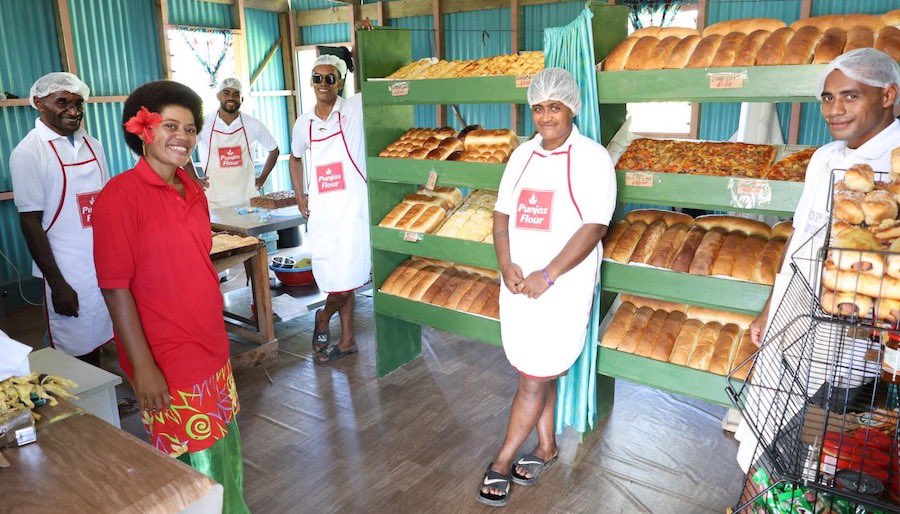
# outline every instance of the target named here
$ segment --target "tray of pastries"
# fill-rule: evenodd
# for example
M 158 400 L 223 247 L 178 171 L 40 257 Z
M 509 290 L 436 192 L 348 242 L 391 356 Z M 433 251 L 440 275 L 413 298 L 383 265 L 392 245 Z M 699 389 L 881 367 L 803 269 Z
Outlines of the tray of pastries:
M 782 20 L 766 18 L 753 18 L 722 21 L 706 27 L 701 33 L 694 29 L 650 27 L 637 30 L 615 47 L 603 62 L 604 71 L 629 70 L 645 70 L 781 65 L 825 64 L 842 54 L 858 48 L 873 47 L 889 54 L 896 60 L 900 60 L 900 31 L 897 10 L 880 16 L 863 14 L 833 15 L 819 16 L 798 20 L 789 26 Z
M 516 54 L 509 54 L 483 58 L 475 60 L 457 60 L 449 61 L 430 58 L 421 59 L 408 64 L 391 74 L 386 79 L 397 80 L 438 79 L 495 76 L 534 75 L 544 68 L 544 55 L 542 51 L 524 51 Z
M 251 198 L 250 203 L 251 206 L 270 210 L 274 210 L 286 207 L 292 207 L 297 205 L 297 203 L 294 191 L 279 191 Z
M 483 129 L 477 125 L 471 125 L 458 132 L 448 126 L 436 129 L 418 128 L 410 129 L 379 153 L 379 157 L 487 163 L 505 163 L 514 149 L 518 146 L 518 138 L 513 131 L 506 129 Z
M 735 313 L 644 298 L 631 295 L 619 295 L 602 324 L 600 345 L 606 348 L 725 376 L 734 370 L 734 377 L 740 380 L 746 380 L 750 366 L 742 366 L 757 350 L 750 337 L 749 325 L 754 321 L 755 316 Z
M 499 320 L 499 275 L 498 271 L 415 257 L 402 263 L 389 275 L 380 288 L 381 292 L 441 307 Z
M 693 218 L 687 214 L 653 209 L 642 209 L 629 212 L 624 219 L 615 224 L 603 239 L 604 259 L 624 264 L 648 266 L 690 274 L 725 277 L 769 285 L 773 284 L 787 239 L 792 232 L 791 222 L 787 221 L 772 226 L 753 220 L 731 216 L 709 215 Z
M 212 245 L 210 255 L 214 255 L 246 247 L 253 246 L 261 242 L 258 238 L 250 236 L 244 236 L 225 233 L 214 233 L 212 236 Z
M 381 227 L 421 233 L 431 233 L 441 225 L 446 218 L 448 213 L 462 204 L 462 192 L 456 187 L 436 187 L 432 190 L 422 187 L 413 194 L 408 195 L 383 218 L 379 225 Z

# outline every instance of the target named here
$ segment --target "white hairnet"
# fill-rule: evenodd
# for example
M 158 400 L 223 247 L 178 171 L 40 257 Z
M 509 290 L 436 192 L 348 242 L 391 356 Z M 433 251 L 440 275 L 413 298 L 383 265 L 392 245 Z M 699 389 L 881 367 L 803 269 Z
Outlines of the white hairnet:
M 322 54 L 314 62 L 313 68 L 320 65 L 329 65 L 335 67 L 339 74 L 341 79 L 345 78 L 347 73 L 347 65 L 342 59 L 336 56 L 328 54 Z
M 900 66 L 887 54 L 873 48 L 860 48 L 838 56 L 830 63 L 821 76 L 820 85 L 820 91 L 824 90 L 825 79 L 833 70 L 839 70 L 852 80 L 877 88 L 885 88 L 893 84 L 900 86 Z M 900 95 L 898 95 L 894 103 L 900 102 Z
M 79 95 L 86 101 L 89 99 L 89 87 L 75 75 L 67 72 L 53 72 L 40 77 L 32 86 L 30 91 L 29 100 L 31 106 L 37 109 L 34 100 L 36 98 L 42 98 L 57 92 L 63 91 Z
M 242 93 L 242 83 L 238 78 L 232 77 L 227 78 L 223 79 L 217 91 L 220 92 L 226 88 L 230 88 Z
M 575 115 L 579 114 L 581 107 L 580 90 L 574 78 L 568 71 L 561 68 L 545 68 L 534 76 L 528 89 L 527 98 L 529 105 L 533 105 L 552 100 L 558 101 L 568 107 Z

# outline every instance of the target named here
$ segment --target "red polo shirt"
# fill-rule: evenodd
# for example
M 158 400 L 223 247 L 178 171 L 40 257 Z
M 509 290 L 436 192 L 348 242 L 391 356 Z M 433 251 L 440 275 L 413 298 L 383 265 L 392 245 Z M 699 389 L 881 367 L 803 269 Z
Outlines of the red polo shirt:
M 94 256 L 99 286 L 103 289 L 129 289 L 134 297 L 144 334 L 154 359 L 170 386 L 180 387 L 193 385 L 207 378 L 224 366 L 229 357 L 229 343 L 223 319 L 223 300 L 217 275 L 209 256 L 212 243 L 207 199 L 198 185 L 180 168 L 175 174 L 185 186 L 185 198 L 181 197 L 174 188 L 165 183 L 142 157 L 135 168 L 113 178 L 100 193 L 94 206 Z M 120 363 L 125 373 L 132 377 L 132 367 L 118 337 Z

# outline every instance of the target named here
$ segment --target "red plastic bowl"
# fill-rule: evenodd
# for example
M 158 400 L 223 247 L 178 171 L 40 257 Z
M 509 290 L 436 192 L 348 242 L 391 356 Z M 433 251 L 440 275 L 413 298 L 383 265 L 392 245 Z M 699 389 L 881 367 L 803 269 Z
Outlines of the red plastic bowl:
M 283 285 L 290 286 L 299 286 L 311 284 L 315 282 L 311 267 L 295 269 L 286 269 L 271 267 L 269 268 L 274 271 L 277 278 L 281 281 Z

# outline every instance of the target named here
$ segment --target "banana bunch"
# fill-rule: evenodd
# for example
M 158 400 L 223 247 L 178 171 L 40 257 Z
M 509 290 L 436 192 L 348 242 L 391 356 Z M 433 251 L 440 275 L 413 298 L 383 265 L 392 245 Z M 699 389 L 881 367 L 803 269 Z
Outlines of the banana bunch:
M 66 378 L 44 374 L 32 373 L 26 376 L 10 377 L 0 382 L 0 414 L 24 408 L 35 408 L 35 401 L 45 401 L 52 406 L 58 405 L 57 398 L 69 398 L 78 399 L 69 391 L 77 387 L 76 383 Z

